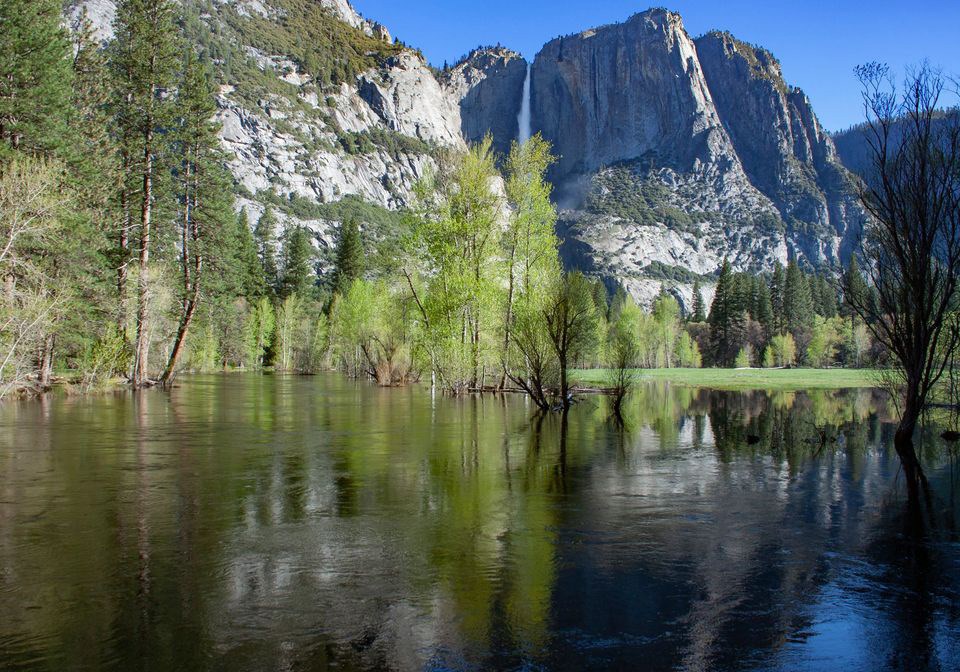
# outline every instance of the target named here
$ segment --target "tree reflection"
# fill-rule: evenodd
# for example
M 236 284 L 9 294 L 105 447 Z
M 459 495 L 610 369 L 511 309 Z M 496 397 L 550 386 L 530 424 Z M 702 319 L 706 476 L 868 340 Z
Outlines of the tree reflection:
M 259 669 L 281 661 L 292 669 L 339 665 L 356 669 L 445 667 L 698 668 L 778 667 L 777 656 L 816 638 L 821 595 L 854 596 L 873 618 L 864 640 L 891 631 L 884 653 L 902 652 L 903 661 L 940 661 L 935 634 L 957 622 L 956 606 L 944 607 L 943 576 L 956 577 L 935 540 L 954 533 L 952 517 L 942 513 L 921 539 L 905 538 L 888 500 L 897 478 L 897 457 L 883 448 L 891 430 L 883 399 L 868 391 L 799 393 L 730 393 L 659 384 L 641 385 L 623 404 L 625 427 L 611 421 L 606 398 L 587 398 L 563 413 L 537 413 L 519 397 L 431 398 L 425 389 L 383 390 L 337 378 L 237 377 L 192 380 L 168 395 L 150 392 L 105 403 L 58 401 L 20 417 L 25 407 L 1 409 L 22 431 L 0 436 L 0 594 L 11 607 L 0 625 L 0 668 L 25 660 L 75 660 L 89 667 L 141 668 L 146 659 L 185 669 L 213 656 L 232 669 Z M 942 502 L 950 502 L 950 471 L 929 469 Z M 809 441 L 820 427 L 839 438 L 824 447 Z M 879 577 L 859 570 L 860 557 L 883 570 Z M 33 449 L 13 454 L 25 431 Z

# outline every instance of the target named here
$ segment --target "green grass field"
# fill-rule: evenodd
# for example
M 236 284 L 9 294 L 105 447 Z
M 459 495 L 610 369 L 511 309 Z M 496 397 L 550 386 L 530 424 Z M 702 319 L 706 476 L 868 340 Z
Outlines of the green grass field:
M 769 390 L 842 389 L 878 387 L 880 375 L 874 370 L 821 369 L 651 369 L 636 371 L 639 381 L 667 381 L 684 386 L 732 390 L 762 389 Z M 571 376 L 578 385 L 604 387 L 608 385 L 610 371 L 596 369 L 592 370 L 576 370 Z

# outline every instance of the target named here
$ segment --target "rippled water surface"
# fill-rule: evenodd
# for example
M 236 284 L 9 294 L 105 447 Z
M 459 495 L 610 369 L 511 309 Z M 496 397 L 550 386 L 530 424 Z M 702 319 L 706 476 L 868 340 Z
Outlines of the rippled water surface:
M 0 405 L 0 669 L 300 670 L 593 669 L 652 670 L 960 670 L 960 542 L 955 531 L 957 467 L 947 448 L 929 439 L 923 455 L 934 493 L 920 520 L 908 510 L 891 442 L 890 408 L 873 392 L 739 394 L 650 385 L 630 400 L 626 432 L 610 422 L 603 399 L 586 399 L 567 414 L 537 417 L 521 397 L 448 399 L 422 388 L 382 390 L 331 376 L 304 378 L 238 375 L 186 379 L 170 393 L 55 399 Z M 840 438 L 820 446 L 816 426 Z

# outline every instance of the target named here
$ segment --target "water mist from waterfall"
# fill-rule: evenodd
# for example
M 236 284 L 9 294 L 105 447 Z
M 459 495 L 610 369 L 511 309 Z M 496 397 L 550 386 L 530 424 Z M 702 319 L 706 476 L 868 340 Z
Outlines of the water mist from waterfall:
M 522 144 L 531 138 L 531 76 L 532 64 L 528 63 L 527 66 L 526 77 L 524 82 L 521 107 L 518 117 L 519 135 L 518 140 Z

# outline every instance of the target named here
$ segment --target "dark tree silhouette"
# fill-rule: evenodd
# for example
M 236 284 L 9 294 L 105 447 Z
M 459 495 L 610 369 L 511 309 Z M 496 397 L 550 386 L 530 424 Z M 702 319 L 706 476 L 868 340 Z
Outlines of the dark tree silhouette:
M 957 347 L 960 334 L 956 312 L 960 263 L 960 124 L 938 124 L 938 109 L 945 86 L 943 77 L 926 65 L 909 74 L 902 90 L 894 84 L 887 66 L 871 63 L 856 70 L 864 89 L 865 110 L 869 124 L 868 137 L 873 165 L 861 188 L 861 200 L 871 217 L 865 227 L 861 245 L 866 274 L 875 291 L 875 300 L 868 300 L 866 292 L 846 292 L 851 307 L 864 319 L 876 338 L 891 351 L 902 375 L 901 421 L 895 435 L 895 447 L 902 462 L 912 500 L 927 483 L 913 444 L 914 431 L 930 396 Z M 900 131 L 894 133 L 898 120 Z

